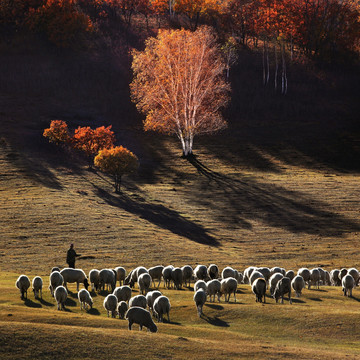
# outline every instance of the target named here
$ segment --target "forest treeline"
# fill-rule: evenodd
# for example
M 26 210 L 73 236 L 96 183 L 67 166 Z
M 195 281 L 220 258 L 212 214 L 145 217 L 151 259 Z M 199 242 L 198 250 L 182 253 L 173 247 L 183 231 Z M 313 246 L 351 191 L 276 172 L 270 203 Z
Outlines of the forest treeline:
M 265 63 L 270 50 L 279 53 L 279 61 L 286 50 L 292 58 L 295 53 L 322 60 L 329 61 L 334 59 L 354 57 L 358 53 L 360 30 L 360 1 L 348 0 L 144 0 L 0 0 L 0 32 L 2 41 L 11 42 L 18 34 L 31 33 L 40 34 L 59 47 L 76 46 L 82 41 L 91 39 L 96 34 L 115 29 L 120 25 L 124 28 L 135 30 L 138 19 L 143 19 L 149 28 L 149 20 L 158 27 L 175 28 L 184 27 L 195 31 L 201 23 L 213 26 L 225 42 L 230 36 L 238 44 L 263 47 Z M 267 82 L 266 63 L 263 82 Z

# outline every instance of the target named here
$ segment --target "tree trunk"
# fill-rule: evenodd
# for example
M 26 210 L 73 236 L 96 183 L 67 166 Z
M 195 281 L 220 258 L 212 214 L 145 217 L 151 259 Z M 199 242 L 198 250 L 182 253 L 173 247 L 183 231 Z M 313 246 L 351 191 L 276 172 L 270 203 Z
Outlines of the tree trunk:
M 117 194 L 121 193 L 120 187 L 121 185 L 121 175 L 116 174 L 114 177 L 115 181 L 115 193 L 119 193 Z
M 276 40 L 274 45 L 275 59 L 275 68 L 274 83 L 274 87 L 276 93 L 277 88 L 277 84 L 278 68 L 278 64 L 277 51 L 277 47 Z
M 192 149 L 193 141 L 192 137 L 187 137 L 184 139 L 183 146 L 183 156 L 186 157 L 192 155 Z

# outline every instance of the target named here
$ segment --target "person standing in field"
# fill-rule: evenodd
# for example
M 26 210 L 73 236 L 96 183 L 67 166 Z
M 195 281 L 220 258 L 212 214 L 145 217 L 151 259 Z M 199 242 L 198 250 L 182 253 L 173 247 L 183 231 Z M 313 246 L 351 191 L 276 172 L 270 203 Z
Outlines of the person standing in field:
M 74 249 L 74 245 L 72 244 L 70 244 L 70 247 L 67 252 L 67 256 L 66 261 L 70 268 L 75 268 L 75 259 L 81 255 L 79 253 L 78 255 Z

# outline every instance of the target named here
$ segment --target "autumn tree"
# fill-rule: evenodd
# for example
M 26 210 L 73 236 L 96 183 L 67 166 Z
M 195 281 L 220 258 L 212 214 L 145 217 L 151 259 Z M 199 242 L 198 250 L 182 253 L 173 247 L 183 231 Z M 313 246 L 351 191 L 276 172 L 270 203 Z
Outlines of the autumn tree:
M 93 129 L 89 127 L 79 127 L 75 131 L 72 141 L 73 147 L 85 153 L 89 160 L 89 166 L 90 168 L 93 161 L 93 157 L 101 150 L 106 148 L 110 148 L 114 146 L 115 138 L 114 133 L 111 129 L 111 125 L 107 127 L 104 126 Z
M 228 126 L 221 113 L 222 108 L 226 105 L 229 99 L 230 86 L 225 79 L 225 73 L 226 65 L 223 59 L 220 48 L 217 43 L 217 39 L 210 27 L 202 27 L 193 33 L 187 30 L 160 30 L 156 38 L 149 38 L 146 42 L 146 47 L 144 51 L 133 51 L 133 61 L 132 66 L 134 78 L 130 85 L 132 97 L 139 111 L 143 112 L 146 116 L 144 123 L 145 130 L 152 130 L 167 134 L 175 134 L 181 141 L 184 157 L 192 154 L 194 135 L 210 134 Z
M 59 120 L 52 120 L 50 124 L 50 128 L 44 129 L 43 136 L 49 140 L 49 141 L 58 145 L 61 144 L 65 144 L 69 142 L 70 140 L 70 136 L 69 132 L 68 127 L 65 121 Z
M 100 169 L 100 170 L 113 176 L 114 182 L 115 192 L 120 193 L 121 180 L 123 175 L 132 173 L 137 170 L 138 166 L 139 166 L 138 159 L 132 152 L 121 146 L 117 147 L 113 147 L 109 149 L 104 149 L 100 151 L 94 160 L 94 165 Z

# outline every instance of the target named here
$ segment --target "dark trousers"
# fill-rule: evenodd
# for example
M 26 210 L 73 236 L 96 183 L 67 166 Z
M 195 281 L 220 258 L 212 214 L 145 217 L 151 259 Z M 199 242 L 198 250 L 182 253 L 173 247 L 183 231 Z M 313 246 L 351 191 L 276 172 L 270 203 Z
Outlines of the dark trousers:
M 68 262 L 69 268 L 75 268 L 75 259 L 74 261 L 70 261 Z

